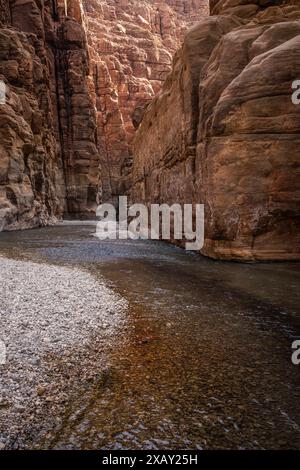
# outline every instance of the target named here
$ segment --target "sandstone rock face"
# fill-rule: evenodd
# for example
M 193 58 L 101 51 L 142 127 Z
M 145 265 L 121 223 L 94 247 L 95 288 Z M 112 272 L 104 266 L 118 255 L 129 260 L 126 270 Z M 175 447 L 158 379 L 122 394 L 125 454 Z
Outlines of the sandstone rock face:
M 100 155 L 98 144 L 98 136 L 96 114 L 90 87 L 89 66 L 89 60 L 87 46 L 87 33 L 84 27 L 84 19 L 81 2 L 77 1 L 71 1 L 66 3 L 67 7 L 66 12 L 68 16 L 60 20 L 61 24 L 57 29 L 57 37 L 54 48 L 50 48 L 50 61 L 52 72 L 56 74 L 56 79 L 50 81 L 56 85 L 56 90 L 52 91 L 53 101 L 58 111 L 54 119 L 56 126 L 56 137 L 59 142 L 62 159 L 66 193 L 64 210 L 67 215 L 73 217 L 94 216 L 96 208 L 100 202 L 102 193 Z
M 207 0 L 36 0 L 0 0 L 0 80 L 6 85 L 6 102 L 0 106 L 0 230 L 32 227 L 56 222 L 64 214 L 73 217 L 95 215 L 95 209 L 102 199 L 110 200 L 128 188 L 131 164 L 131 144 L 134 132 L 150 99 L 159 89 L 171 66 L 172 54 L 178 46 L 186 28 L 207 13 Z
M 97 111 L 97 120 L 102 173 L 103 201 L 111 201 L 119 194 L 125 194 L 130 184 L 132 153 L 132 141 L 138 124 L 148 103 L 159 90 L 171 68 L 173 54 L 181 43 L 184 33 L 189 26 L 208 14 L 208 0 L 84 0 L 83 3 L 89 40 L 90 72 L 93 79 L 94 100 Z
M 292 103 L 292 83 L 300 77 L 300 6 L 298 1 L 280 1 L 212 0 L 211 11 L 215 15 L 205 19 L 187 33 L 183 46 L 176 55 L 172 72 L 167 79 L 162 90 L 149 106 L 135 138 L 134 153 L 132 199 L 137 202 L 156 203 L 204 203 L 206 216 L 205 245 L 201 253 L 215 258 L 245 260 L 294 260 L 300 258 L 299 245 L 300 180 L 299 175 L 300 151 L 300 106 Z
M 10 28 L 11 21 L 19 24 L 21 16 L 21 6 L 25 6 L 24 2 L 11 2 L 11 9 L 8 8 L 8 2 L 2 2 L 1 6 L 0 55 L 0 79 L 5 82 L 6 92 L 6 102 L 0 105 L 0 229 L 4 228 L 25 227 L 46 223 L 59 214 L 60 199 L 62 195 L 59 172 L 59 163 L 56 153 L 56 142 L 51 127 L 49 110 L 51 106 L 51 98 L 49 94 L 46 65 L 43 61 L 46 56 L 45 45 L 42 38 L 43 34 L 41 16 L 37 14 L 37 5 L 33 2 L 27 2 L 26 6 L 30 12 L 24 26 L 26 33 L 17 28 Z M 36 34 L 30 34 L 30 30 L 35 29 Z
M 6 102 L 0 105 L 0 229 L 27 228 L 56 222 L 64 213 L 76 213 L 95 209 L 99 190 L 101 190 L 99 167 L 99 157 L 96 145 L 96 115 L 90 95 L 87 76 L 89 68 L 85 32 L 81 22 L 71 17 L 66 17 L 65 1 L 13 0 L 9 2 L 1 0 L 0 59 L 0 80 L 6 84 Z

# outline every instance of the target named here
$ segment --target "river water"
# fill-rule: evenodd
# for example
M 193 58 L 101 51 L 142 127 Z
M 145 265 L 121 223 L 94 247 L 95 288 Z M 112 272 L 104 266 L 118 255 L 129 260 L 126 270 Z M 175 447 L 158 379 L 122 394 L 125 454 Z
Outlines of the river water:
M 127 299 L 129 306 L 126 319 L 127 326 L 122 341 L 118 341 L 110 357 L 110 365 L 102 385 L 88 397 L 80 396 L 69 405 L 60 431 L 47 435 L 46 448 L 109 449 L 207 449 L 300 448 L 300 367 L 291 364 L 292 342 L 300 336 L 300 265 L 295 263 L 246 264 L 213 261 L 162 242 L 144 241 L 100 241 L 93 236 L 94 227 L 72 225 L 0 234 L 0 254 L 33 261 L 76 266 L 87 269 L 95 276 L 103 276 L 113 289 Z

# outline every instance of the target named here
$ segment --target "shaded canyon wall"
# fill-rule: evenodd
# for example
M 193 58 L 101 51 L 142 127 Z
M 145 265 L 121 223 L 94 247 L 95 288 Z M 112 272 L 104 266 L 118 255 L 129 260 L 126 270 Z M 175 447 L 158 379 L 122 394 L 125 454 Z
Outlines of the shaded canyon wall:
M 6 102 L 0 105 L 0 229 L 27 228 L 56 222 L 65 213 L 78 213 L 95 209 L 101 185 L 97 144 L 96 114 L 90 94 L 88 83 L 89 66 L 85 32 L 81 19 L 76 16 L 80 10 L 80 2 L 69 2 L 74 10 L 68 18 L 68 1 L 2 0 L 1 8 L 0 51 L 0 79 L 6 84 Z
M 245 260 L 299 260 L 300 142 L 300 106 L 292 103 L 292 82 L 300 78 L 300 1 L 232 0 L 220 1 L 212 0 L 211 5 L 212 17 L 206 18 L 187 33 L 183 46 L 176 54 L 172 71 L 165 82 L 162 90 L 149 106 L 137 133 L 134 144 L 134 155 L 132 200 L 137 202 L 156 203 L 205 203 L 205 243 L 202 253 L 215 258 Z
M 71 217 L 94 216 L 96 207 L 103 199 L 110 200 L 129 187 L 132 151 L 131 146 L 135 122 L 140 120 L 144 107 L 158 90 L 171 67 L 172 54 L 178 46 L 187 26 L 207 13 L 207 2 L 202 0 L 156 0 L 152 1 L 122 0 L 0 0 L 0 80 L 6 85 L 6 102 L 0 105 L 0 230 L 26 228 L 55 223 L 64 215 Z
M 173 55 L 181 44 L 186 30 L 193 24 L 208 14 L 208 0 L 83 0 L 88 36 L 91 74 L 94 84 L 94 100 L 97 112 L 97 124 L 99 131 L 99 143 L 101 160 L 103 201 L 115 201 L 118 195 L 126 193 L 130 187 L 132 160 L 132 142 L 136 128 L 140 121 L 146 106 L 160 89 L 171 68 Z

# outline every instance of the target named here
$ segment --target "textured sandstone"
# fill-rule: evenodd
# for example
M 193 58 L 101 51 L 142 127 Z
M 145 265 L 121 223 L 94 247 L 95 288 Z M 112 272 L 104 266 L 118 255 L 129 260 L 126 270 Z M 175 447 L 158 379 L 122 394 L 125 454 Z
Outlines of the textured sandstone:
M 54 176 L 59 174 L 58 163 L 55 152 L 56 143 L 53 133 L 49 132 L 50 125 L 48 112 L 51 102 L 47 87 L 46 68 L 41 58 L 45 54 L 42 35 L 40 18 L 34 14 L 29 16 L 24 29 L 28 30 L 30 25 L 36 29 L 37 35 L 26 34 L 18 29 L 9 28 L 11 20 L 19 23 L 21 3 L 11 2 L 10 14 L 2 15 L 1 22 L 3 27 L 0 31 L 0 79 L 6 83 L 6 103 L 0 106 L 0 228 L 20 226 L 25 227 L 47 222 L 58 213 L 60 189 L 59 176 L 56 181 Z M 8 2 L 2 2 L 1 10 L 8 6 Z M 33 5 L 29 1 L 27 7 L 34 10 Z M 51 201 L 51 208 L 47 206 L 47 200 Z
M 132 140 L 145 108 L 149 102 L 160 89 L 162 83 L 171 69 L 172 56 L 181 43 L 185 31 L 192 24 L 208 14 L 208 2 L 204 0 L 83 0 L 89 40 L 90 68 L 93 79 L 95 92 L 94 98 L 97 111 L 97 119 L 102 172 L 103 200 L 112 200 L 119 194 L 124 194 L 130 184 L 130 176 L 132 156 Z
M 211 12 L 219 15 L 204 20 L 187 33 L 183 46 L 176 56 L 172 73 L 167 79 L 161 92 L 148 108 L 135 138 L 132 199 L 149 203 L 159 202 L 204 203 L 206 211 L 205 245 L 202 253 L 216 258 L 252 260 L 257 259 L 299 259 L 299 213 L 300 107 L 293 104 L 291 100 L 293 81 L 300 78 L 300 6 L 298 1 L 229 1 L 211 1 Z
M 96 116 L 88 86 L 88 59 L 85 34 L 82 24 L 70 17 L 65 16 L 64 1 L 55 1 L 13 0 L 9 2 L 2 0 L 1 4 L 0 55 L 0 79 L 5 82 L 7 91 L 6 102 L 0 106 L 0 229 L 26 228 L 55 222 L 64 213 L 85 211 L 96 207 L 98 193 L 101 188 L 99 169 L 99 159 L 96 143 Z
M 56 222 L 64 214 L 74 217 L 94 215 L 98 203 L 103 199 L 110 199 L 127 189 L 131 164 L 131 144 L 135 129 L 143 115 L 144 107 L 158 90 L 170 69 L 172 54 L 178 46 L 186 28 L 207 13 L 207 0 L 47 0 L 0 0 L 0 80 L 5 81 L 7 92 L 6 104 L 0 106 L 0 229 L 27 228 Z

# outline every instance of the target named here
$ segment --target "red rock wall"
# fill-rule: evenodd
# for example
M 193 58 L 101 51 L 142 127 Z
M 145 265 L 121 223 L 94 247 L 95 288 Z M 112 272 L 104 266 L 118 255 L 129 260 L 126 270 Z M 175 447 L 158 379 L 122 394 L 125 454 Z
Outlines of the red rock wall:
M 205 246 L 201 253 L 215 258 L 247 260 L 299 259 L 299 237 L 300 189 L 299 185 L 300 143 L 300 105 L 294 105 L 291 99 L 293 81 L 300 78 L 300 6 L 298 1 L 284 1 L 278 2 L 229 0 L 211 2 L 212 12 L 222 14 L 204 19 L 186 35 L 183 47 L 178 51 L 171 74 L 167 79 L 162 90 L 148 108 L 135 138 L 132 198 L 135 202 L 160 203 L 204 203 L 206 214 Z
M 100 203 L 102 195 L 100 156 L 98 145 L 98 138 L 96 112 L 90 87 L 90 79 L 89 75 L 90 67 L 87 43 L 87 32 L 85 28 L 83 11 L 81 1 L 67 0 L 65 4 L 67 17 L 63 17 L 64 3 L 63 4 L 55 39 L 54 48 L 51 43 L 49 50 L 49 61 L 52 68 L 52 74 L 57 75 L 51 83 L 55 83 L 56 88 L 53 92 L 53 101 L 57 103 L 58 112 L 54 119 L 57 126 L 57 140 L 59 141 L 63 164 L 66 193 L 65 213 L 71 217 L 94 216 L 97 205 Z
M 159 89 L 171 66 L 172 54 L 178 46 L 186 28 L 207 12 L 207 2 L 202 0 L 156 0 L 152 1 L 124 0 L 0 0 L 0 79 L 6 83 L 7 101 L 0 109 L 0 229 L 27 228 L 56 222 L 64 214 L 73 217 L 94 215 L 97 204 L 103 199 L 110 200 L 130 186 L 131 144 L 135 129 L 134 124 L 140 120 L 144 107 Z
M 56 222 L 65 212 L 73 215 L 94 210 L 100 199 L 101 186 L 96 129 L 96 116 L 88 85 L 88 77 L 89 67 L 85 31 L 80 21 L 65 15 L 65 1 L 53 1 L 13 0 L 9 2 L 2 0 L 1 6 L 0 53 L 0 80 L 5 81 L 7 94 L 6 103 L 0 105 L 0 229 L 27 228 Z
M 140 121 L 144 108 L 159 90 L 171 68 L 173 54 L 179 46 L 188 27 L 208 13 L 208 0 L 84 0 L 83 3 L 89 40 L 90 71 L 93 82 L 90 88 L 95 90 L 94 99 L 97 111 L 97 120 L 102 173 L 103 200 L 112 200 L 119 194 L 124 194 L 130 185 L 132 154 L 132 142 L 135 132 L 135 127 Z
M 41 10 L 34 1 L 23 2 L 11 1 L 10 3 L 2 0 L 1 4 L 0 55 L 0 79 L 6 83 L 6 103 L 0 105 L 0 229 L 6 228 L 29 227 L 54 221 L 61 214 L 63 194 L 61 163 L 58 156 L 53 128 L 51 106 L 51 97 L 49 89 L 49 76 L 44 29 Z

